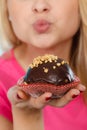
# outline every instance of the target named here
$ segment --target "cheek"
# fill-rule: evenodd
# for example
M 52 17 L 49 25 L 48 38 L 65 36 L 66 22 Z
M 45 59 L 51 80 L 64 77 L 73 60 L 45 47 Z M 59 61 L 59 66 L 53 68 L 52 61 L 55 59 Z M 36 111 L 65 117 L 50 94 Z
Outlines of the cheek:
M 17 25 L 19 21 L 20 25 L 23 19 L 24 19 L 24 15 L 26 14 L 25 10 L 26 8 L 26 6 L 22 5 L 24 4 L 21 4 L 20 0 L 15 1 L 17 0 L 8 0 L 8 4 L 7 2 L 9 16 L 11 20 L 12 24 L 16 24 L 17 22 Z
M 25 10 L 26 6 L 25 6 L 25 9 L 23 5 L 19 4 L 14 0 L 13 1 L 11 0 L 7 0 L 9 1 L 8 4 L 8 11 L 11 24 L 14 32 L 17 37 L 20 37 L 18 36 L 22 35 L 23 31 L 25 31 L 26 25 L 25 19 L 26 15 L 25 16 L 26 12 L 25 14 L 26 10 L 26 8 Z
M 67 5 L 65 5 L 65 8 L 61 7 L 60 6 L 61 9 L 62 10 L 57 13 L 55 13 L 56 15 L 55 16 L 57 19 L 57 24 L 56 25 L 57 27 L 63 35 L 72 35 L 73 36 L 75 34 L 79 27 L 80 23 L 80 18 L 78 6 L 77 7 L 74 1 L 72 5 L 71 4 Z

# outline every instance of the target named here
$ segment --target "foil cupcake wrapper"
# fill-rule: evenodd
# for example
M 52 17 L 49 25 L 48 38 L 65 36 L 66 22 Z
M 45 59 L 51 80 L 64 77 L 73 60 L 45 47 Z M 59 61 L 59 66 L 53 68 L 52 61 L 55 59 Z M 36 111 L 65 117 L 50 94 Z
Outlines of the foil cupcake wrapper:
M 80 83 L 80 79 L 76 76 L 75 75 L 75 80 L 72 82 L 65 85 L 56 86 L 52 84 L 44 83 L 31 83 L 29 84 L 25 83 L 23 77 L 18 80 L 17 84 L 20 88 L 21 87 L 22 90 L 33 97 L 37 97 L 41 95 L 45 92 L 51 92 L 52 94 L 52 98 L 60 98 L 62 96 L 68 91 L 73 88 Z

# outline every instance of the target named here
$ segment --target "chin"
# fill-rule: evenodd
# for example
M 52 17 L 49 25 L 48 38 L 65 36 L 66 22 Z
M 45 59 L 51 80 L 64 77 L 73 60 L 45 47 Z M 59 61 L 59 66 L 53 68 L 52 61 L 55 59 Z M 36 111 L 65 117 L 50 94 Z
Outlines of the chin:
M 38 48 L 45 49 L 51 48 L 57 44 L 58 43 L 54 40 L 52 39 L 48 40 L 50 39 L 44 39 L 42 40 L 34 40 L 33 42 L 33 39 L 31 43 L 30 41 L 31 45 L 32 45 Z
M 44 49 L 48 49 L 51 48 L 55 45 L 53 44 L 37 44 L 39 45 L 34 44 L 32 45 L 38 48 Z

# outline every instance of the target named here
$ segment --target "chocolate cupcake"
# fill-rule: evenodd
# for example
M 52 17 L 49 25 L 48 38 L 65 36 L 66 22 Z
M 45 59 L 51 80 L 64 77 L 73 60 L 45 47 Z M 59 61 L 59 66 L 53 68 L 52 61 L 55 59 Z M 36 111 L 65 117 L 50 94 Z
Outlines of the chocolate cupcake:
M 20 87 L 27 93 L 34 97 L 38 97 L 39 96 L 45 92 L 51 92 L 52 94 L 52 98 L 60 98 L 62 96 L 71 89 L 75 87 L 80 81 L 78 77 L 74 74 L 68 63 L 62 59 L 57 57 L 58 56 L 50 55 L 46 55 L 42 56 L 39 56 L 33 60 L 32 64 L 29 65 L 29 68 L 25 76 L 20 79 L 19 78 L 18 85 Z

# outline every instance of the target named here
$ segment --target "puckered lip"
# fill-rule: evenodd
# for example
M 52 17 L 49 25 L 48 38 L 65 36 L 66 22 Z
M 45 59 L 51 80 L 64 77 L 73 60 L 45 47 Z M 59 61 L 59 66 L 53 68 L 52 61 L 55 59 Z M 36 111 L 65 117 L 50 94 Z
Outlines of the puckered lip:
M 48 31 L 51 26 L 52 23 L 47 20 L 43 19 L 39 19 L 37 20 L 33 23 L 33 27 L 36 32 L 39 33 L 44 33 Z

